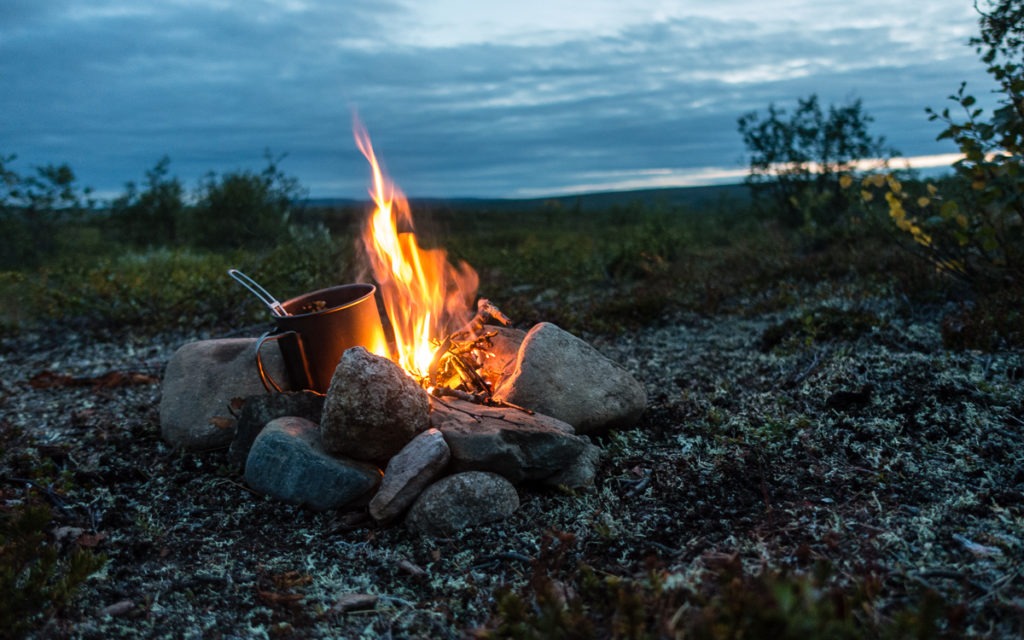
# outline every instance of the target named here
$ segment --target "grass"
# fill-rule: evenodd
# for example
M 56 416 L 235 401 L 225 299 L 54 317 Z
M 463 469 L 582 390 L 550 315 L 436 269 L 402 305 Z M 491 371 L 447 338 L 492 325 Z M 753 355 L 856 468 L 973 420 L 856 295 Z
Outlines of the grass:
M 446 247 L 452 260 L 464 260 L 480 272 L 481 292 L 523 326 L 546 319 L 582 335 L 611 334 L 650 324 L 681 310 L 706 314 L 782 310 L 795 303 L 795 288 L 818 281 L 845 283 L 868 297 L 879 290 L 923 301 L 948 297 L 951 283 L 936 275 L 930 265 L 906 252 L 890 234 L 877 228 L 810 234 L 783 228 L 753 212 L 743 200 L 723 199 L 697 210 L 685 202 L 620 201 L 601 210 L 564 201 L 511 203 L 505 200 L 495 211 L 484 201 L 446 205 L 435 201 L 414 212 L 422 245 Z M 0 272 L 0 326 L 9 331 L 44 323 L 70 324 L 79 329 L 128 330 L 143 333 L 179 328 L 215 332 L 266 321 L 266 312 L 260 303 L 225 275 L 228 267 L 243 269 L 280 298 L 364 277 L 357 258 L 357 238 L 365 213 L 355 206 L 309 208 L 296 217 L 290 236 L 273 249 L 212 251 L 187 247 L 129 248 L 112 240 L 109 227 L 82 230 L 89 247 L 69 246 L 43 266 Z M 1006 297 L 996 294 L 962 310 L 948 330 L 950 342 L 966 347 L 993 346 L 1004 336 L 1020 342 L 1019 314 L 1005 317 Z M 803 331 L 829 330 L 812 322 Z M 985 333 L 1001 336 L 993 342 Z

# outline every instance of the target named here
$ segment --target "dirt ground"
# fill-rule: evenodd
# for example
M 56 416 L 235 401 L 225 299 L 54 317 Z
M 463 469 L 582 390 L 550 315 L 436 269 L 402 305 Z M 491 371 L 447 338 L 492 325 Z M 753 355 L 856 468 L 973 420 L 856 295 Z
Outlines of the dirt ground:
M 170 449 L 161 439 L 157 412 L 162 368 L 179 344 L 212 335 L 88 336 L 70 333 L 29 333 L 4 340 L 0 349 L 1 506 L 9 511 L 33 491 L 54 506 L 49 538 L 66 551 L 78 546 L 106 556 L 105 567 L 86 581 L 66 607 L 34 618 L 32 637 L 264 638 L 268 637 L 447 638 L 512 635 L 499 600 L 513 593 L 540 615 L 539 584 L 559 586 L 562 600 L 591 618 L 597 637 L 614 636 L 610 613 L 588 601 L 584 575 L 597 575 L 603 584 L 631 584 L 651 599 L 645 616 L 652 635 L 678 636 L 725 593 L 711 579 L 726 572 L 797 577 L 825 570 L 818 582 L 841 594 L 869 592 L 869 602 L 845 614 L 866 636 L 908 612 L 922 614 L 922 597 L 940 603 L 935 628 L 954 637 L 1011 638 L 1024 631 L 1024 354 L 1016 350 L 990 353 L 944 350 L 940 335 L 942 307 L 915 308 L 901 299 L 848 300 L 819 298 L 815 305 L 781 312 L 674 316 L 640 331 L 587 339 L 633 372 L 649 389 L 649 409 L 635 429 L 600 436 L 603 456 L 594 488 L 579 493 L 521 486 L 521 507 L 509 520 L 444 539 L 421 539 L 401 526 L 377 527 L 363 511 L 316 513 L 253 495 L 226 464 L 224 450 L 194 455 Z

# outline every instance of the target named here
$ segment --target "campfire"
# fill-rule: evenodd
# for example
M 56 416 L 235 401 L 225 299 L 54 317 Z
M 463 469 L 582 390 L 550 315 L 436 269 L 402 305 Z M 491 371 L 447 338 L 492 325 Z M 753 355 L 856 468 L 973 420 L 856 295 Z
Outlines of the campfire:
M 436 397 L 450 396 L 475 403 L 512 406 L 509 402 L 498 402 L 493 399 L 492 388 L 500 372 L 488 368 L 497 331 L 487 329 L 487 325 L 511 326 L 511 320 L 487 299 L 480 297 L 472 311 L 479 284 L 477 272 L 464 261 L 451 265 L 443 248 L 425 249 L 420 247 L 408 201 L 397 187 L 383 175 L 366 129 L 357 121 L 354 133 L 357 145 L 370 164 L 374 183 L 369 195 L 376 206 L 362 235 L 362 246 L 380 291 L 394 337 L 396 363 Z
M 506 518 L 518 508 L 517 486 L 524 482 L 580 488 L 592 485 L 600 453 L 587 434 L 634 426 L 646 404 L 646 391 L 628 372 L 582 340 L 547 322 L 522 330 L 486 298 L 478 297 L 479 276 L 466 262 L 450 263 L 445 249 L 420 247 L 408 199 L 383 173 L 365 128 L 356 122 L 355 143 L 371 165 L 373 209 L 359 241 L 373 285 L 340 285 L 271 305 L 277 327 L 258 339 L 201 340 L 183 345 L 172 358 L 165 373 L 160 412 L 162 435 L 172 445 L 193 450 L 224 449 L 253 491 L 315 509 L 366 509 L 380 524 L 404 519 L 413 530 L 441 535 L 463 527 Z M 375 313 L 377 295 L 384 314 Z

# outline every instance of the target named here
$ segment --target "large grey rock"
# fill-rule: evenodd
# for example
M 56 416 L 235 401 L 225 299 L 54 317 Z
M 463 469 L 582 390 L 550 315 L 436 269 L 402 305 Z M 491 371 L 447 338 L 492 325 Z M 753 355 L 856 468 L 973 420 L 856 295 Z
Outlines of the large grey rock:
M 448 476 L 429 486 L 416 501 L 408 514 L 406 522 L 411 529 L 425 535 L 436 536 L 448 535 L 468 527 L 503 520 L 518 509 L 519 499 L 514 486 L 502 476 L 492 473 L 473 471 Z
M 429 403 L 427 393 L 396 364 L 386 358 L 372 354 L 362 347 L 353 347 L 344 352 L 335 371 L 328 389 L 322 416 L 321 429 L 325 448 L 329 451 L 361 460 L 384 462 L 400 451 L 415 435 L 428 427 Z
M 171 445 L 191 450 L 206 450 L 228 446 L 233 439 L 236 421 L 231 412 L 231 400 L 266 393 L 257 369 L 255 347 L 258 340 L 251 338 L 239 338 L 196 341 L 185 344 L 174 353 L 165 370 L 159 410 L 162 436 Z M 265 368 L 275 380 L 287 380 L 283 360 L 276 344 L 267 344 L 261 351 Z
M 593 466 L 596 458 L 592 449 L 596 449 L 586 437 L 574 435 L 571 426 L 554 418 L 537 413 L 531 414 L 512 408 L 479 405 L 447 397 L 443 402 L 436 400 L 432 402 L 431 422 L 443 435 L 451 451 L 452 467 L 459 471 L 479 470 L 496 472 L 514 483 L 525 481 L 539 481 L 560 484 L 577 482 L 567 472 L 581 464 Z M 593 472 L 587 480 L 585 471 L 580 470 L 580 487 L 593 482 Z
M 572 425 L 578 433 L 588 433 L 608 429 L 634 426 L 646 406 L 646 390 L 627 370 L 604 356 L 588 343 L 550 323 L 539 323 L 528 332 L 520 348 L 514 373 L 499 385 L 494 394 L 496 399 L 513 403 L 562 420 Z
M 318 424 L 321 420 L 324 397 L 312 391 L 304 390 L 292 392 L 261 394 L 246 398 L 237 419 L 236 431 L 228 451 L 228 462 L 235 467 L 244 471 L 245 462 L 252 444 L 265 425 L 274 419 L 287 416 L 300 417 Z
M 380 479 L 380 470 L 371 465 L 332 456 L 323 449 L 319 428 L 315 423 L 296 417 L 282 417 L 269 422 L 255 440 L 247 458 L 244 476 L 247 484 L 256 491 L 288 503 L 305 505 L 318 511 L 340 508 L 365 496 L 376 487 Z
M 427 486 L 437 478 L 448 464 L 450 457 L 450 451 L 440 431 L 436 429 L 429 429 L 417 436 L 389 461 L 379 489 L 369 504 L 369 513 L 379 522 L 387 522 L 394 519 L 408 508 Z

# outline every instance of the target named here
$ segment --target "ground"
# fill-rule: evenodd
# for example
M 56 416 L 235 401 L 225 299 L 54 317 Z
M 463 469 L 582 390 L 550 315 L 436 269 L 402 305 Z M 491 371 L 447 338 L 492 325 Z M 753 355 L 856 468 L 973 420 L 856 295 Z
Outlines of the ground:
M 673 312 L 638 329 L 585 337 L 646 384 L 649 408 L 636 428 L 599 436 L 603 456 L 594 488 L 576 492 L 521 486 L 521 507 L 509 520 L 442 539 L 422 539 L 400 526 L 378 527 L 360 510 L 316 513 L 253 495 L 226 464 L 224 451 L 193 454 L 173 450 L 161 440 L 157 412 L 162 368 L 180 343 L 213 335 L 170 334 L 142 337 L 30 331 L 4 340 L 0 352 L 1 497 L 5 514 L 34 499 L 52 507 L 47 543 L 104 555 L 107 560 L 62 607 L 40 603 L 27 632 L 34 637 L 221 637 L 456 638 L 474 635 L 552 637 L 560 624 L 562 637 L 684 637 L 729 637 L 728 611 L 741 611 L 753 636 L 826 637 L 831 624 L 858 637 L 913 634 L 1003 638 L 1024 632 L 1024 356 L 1019 350 L 949 351 L 939 335 L 949 305 L 915 305 L 897 295 L 850 301 L 818 290 L 810 303 L 763 312 L 741 303 L 722 313 Z M 353 594 L 377 594 L 371 608 L 347 610 Z

